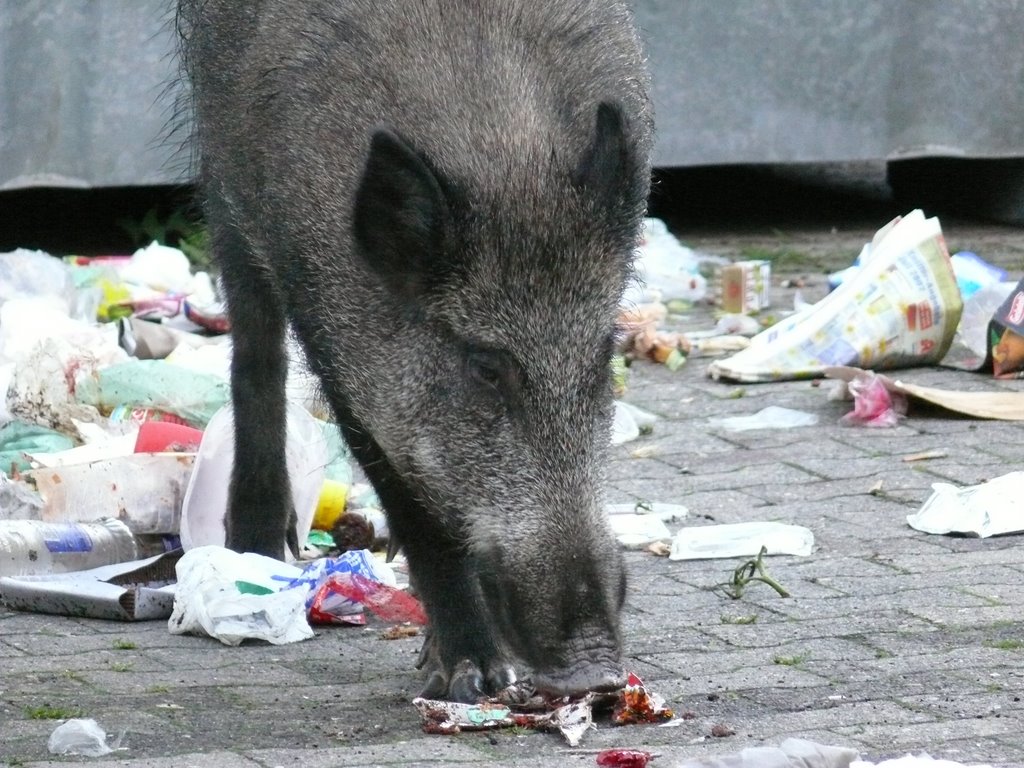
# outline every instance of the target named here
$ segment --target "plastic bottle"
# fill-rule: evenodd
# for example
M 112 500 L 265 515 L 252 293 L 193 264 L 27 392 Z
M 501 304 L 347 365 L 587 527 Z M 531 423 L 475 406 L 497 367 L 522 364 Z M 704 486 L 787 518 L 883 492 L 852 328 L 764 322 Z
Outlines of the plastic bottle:
M 59 573 L 84 570 L 138 559 L 137 544 L 131 532 L 123 522 L 114 518 L 106 518 L 92 523 L 49 523 L 36 520 L 0 520 L 0 576 L 14 576 Z

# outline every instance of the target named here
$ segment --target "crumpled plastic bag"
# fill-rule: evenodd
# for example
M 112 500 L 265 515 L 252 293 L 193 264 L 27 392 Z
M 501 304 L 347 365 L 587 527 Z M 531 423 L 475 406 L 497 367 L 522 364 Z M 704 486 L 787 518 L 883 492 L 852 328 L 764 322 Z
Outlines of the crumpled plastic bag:
M 1024 531 L 1024 499 L 1019 491 L 1024 487 L 1024 471 L 1015 471 L 978 485 L 961 488 L 947 483 L 933 483 L 933 494 L 925 502 L 919 511 L 907 516 L 909 526 L 926 533 L 937 534 L 957 533 L 985 538 L 990 536 Z
M 251 553 L 239 554 L 219 546 L 208 545 L 186 551 L 176 565 L 177 584 L 173 611 L 167 625 L 172 634 L 205 634 L 216 638 L 226 645 L 238 645 L 246 639 L 259 639 L 274 644 L 284 644 L 315 636 L 306 618 L 306 589 L 284 588 L 302 573 L 300 569 L 271 558 Z
M 306 606 L 309 619 L 316 623 L 363 623 L 361 613 L 365 607 L 384 621 L 413 623 L 425 625 L 427 620 L 424 610 L 416 598 L 397 587 L 397 580 L 391 566 L 377 559 L 368 549 L 347 551 L 337 557 L 320 559 L 306 566 L 301 575 L 286 586 L 301 587 L 307 595 Z
M 746 748 L 736 754 L 685 761 L 677 768 L 850 768 L 857 755 L 856 751 L 849 748 L 823 745 L 803 739 L 788 738 L 778 747 L 756 747 Z
M 818 416 L 815 414 L 777 406 L 769 406 L 754 414 L 745 416 L 726 417 L 712 420 L 712 424 L 734 432 L 762 429 L 784 429 L 807 426 L 812 426 L 818 423 Z
M 120 738 L 116 740 L 113 748 L 106 743 L 106 731 L 93 719 L 80 719 L 76 718 L 67 720 L 55 729 L 50 735 L 47 745 L 49 753 L 57 755 L 81 755 L 91 757 L 97 757 L 105 755 L 119 749 Z
M 895 427 L 907 413 L 908 401 L 906 395 L 887 388 L 882 377 L 872 371 L 859 372 L 850 382 L 841 382 L 835 399 L 848 399 L 847 395 L 854 400 L 854 410 L 841 418 L 840 423 L 847 426 L 883 427 Z
M 850 768 L 993 768 L 988 764 L 966 764 L 949 760 L 932 758 L 926 752 L 919 755 L 909 755 L 900 758 L 885 760 L 879 763 L 856 761 L 851 764 Z
M 699 272 L 700 255 L 682 244 L 668 229 L 667 225 L 659 219 L 648 218 L 643 221 L 642 240 L 637 250 L 635 270 L 638 279 L 627 286 L 623 299 L 624 304 L 628 305 L 656 299 L 682 299 L 690 301 L 698 301 L 704 298 L 707 292 L 706 280 Z

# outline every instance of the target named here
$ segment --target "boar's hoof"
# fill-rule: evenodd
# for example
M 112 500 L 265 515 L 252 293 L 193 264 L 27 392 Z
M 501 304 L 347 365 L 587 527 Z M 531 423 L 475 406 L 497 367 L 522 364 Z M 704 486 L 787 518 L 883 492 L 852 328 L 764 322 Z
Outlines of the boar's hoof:
M 626 684 L 626 677 L 622 667 L 616 664 L 593 663 L 577 667 L 567 671 L 537 672 L 533 677 L 533 685 L 539 692 L 555 697 L 583 695 L 588 692 L 610 692 L 620 690 Z
M 477 664 L 467 658 L 455 664 L 449 675 L 441 666 L 435 666 L 430 672 L 425 686 L 420 695 L 425 698 L 442 699 L 465 703 L 475 703 L 484 698 L 511 685 L 517 679 L 514 671 L 508 664 L 497 664 L 486 675 Z

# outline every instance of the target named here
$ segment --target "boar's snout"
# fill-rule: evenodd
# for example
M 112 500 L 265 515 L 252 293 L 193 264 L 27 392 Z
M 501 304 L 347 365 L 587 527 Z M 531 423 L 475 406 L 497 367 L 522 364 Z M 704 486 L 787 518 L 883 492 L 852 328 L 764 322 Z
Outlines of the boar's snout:
M 480 571 L 484 596 L 506 645 L 533 669 L 533 684 L 541 692 L 555 696 L 574 696 L 588 692 L 617 690 L 625 685 L 625 675 L 621 661 L 620 610 L 624 601 L 626 585 L 623 558 L 609 536 L 607 544 L 560 557 L 535 558 L 519 567 L 510 562 L 507 549 L 501 556 L 493 549 L 491 562 L 504 561 L 505 567 Z

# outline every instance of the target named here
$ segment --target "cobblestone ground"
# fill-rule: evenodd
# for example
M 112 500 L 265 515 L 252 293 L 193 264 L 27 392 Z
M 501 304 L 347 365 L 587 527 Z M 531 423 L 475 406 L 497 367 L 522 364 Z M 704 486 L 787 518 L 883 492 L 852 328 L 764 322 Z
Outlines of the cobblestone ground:
M 413 667 L 420 639 L 383 640 L 380 627 L 325 629 L 313 640 L 281 648 L 254 644 L 231 649 L 207 638 L 170 636 L 163 622 L 128 624 L 0 611 L 0 756 L 10 765 L 67 764 L 48 756 L 45 741 L 58 722 L 41 715 L 93 717 L 128 749 L 90 762 L 131 766 L 286 766 L 453 765 L 594 766 L 593 751 L 610 746 L 643 747 L 659 754 L 653 766 L 672 766 L 687 758 L 780 742 L 789 735 L 856 748 L 870 761 L 918 750 L 966 763 L 1024 764 L 1024 599 L 1021 587 L 1024 545 L 1020 535 L 986 540 L 925 535 L 908 527 L 905 517 L 927 499 L 932 482 L 971 484 L 1023 467 L 1024 424 L 977 421 L 915 406 L 904 424 L 892 429 L 843 428 L 836 423 L 849 406 L 827 399 L 827 389 L 806 382 L 736 387 L 705 378 L 706 361 L 693 359 L 676 372 L 641 362 L 632 367 L 626 399 L 661 416 L 652 434 L 615 449 L 610 471 L 611 501 L 651 500 L 686 504 L 692 525 L 774 519 L 808 526 L 817 540 L 811 556 L 768 558 L 768 569 L 793 595 L 785 600 L 760 583 L 735 601 L 715 590 L 740 560 L 672 562 L 640 551 L 627 553 L 631 587 L 624 621 L 629 665 L 680 712 L 693 713 L 676 728 L 603 726 L 586 736 L 583 752 L 568 750 L 558 736 L 511 731 L 443 737 L 423 735 L 410 701 L 421 682 Z M 690 244 L 729 256 L 772 255 L 781 272 L 808 274 L 805 299 L 824 294 L 823 269 L 848 264 L 871 230 L 804 230 L 789 232 L 694 232 Z M 1020 276 L 1024 267 L 1024 234 L 1018 229 L 946 226 L 951 249 L 970 247 Z M 819 425 L 788 430 L 730 433 L 710 423 L 716 417 L 753 413 L 771 404 L 817 413 Z M 1022 388 L 1023 381 L 998 384 L 983 376 L 928 367 L 900 374 L 907 381 L 952 388 Z M 684 323 L 691 328 L 710 326 L 711 310 L 697 308 Z M 941 451 L 943 457 L 907 463 L 902 457 L 926 451 Z M 792 304 L 792 290 L 775 290 L 777 307 Z M 712 737 L 716 724 L 734 735 Z

